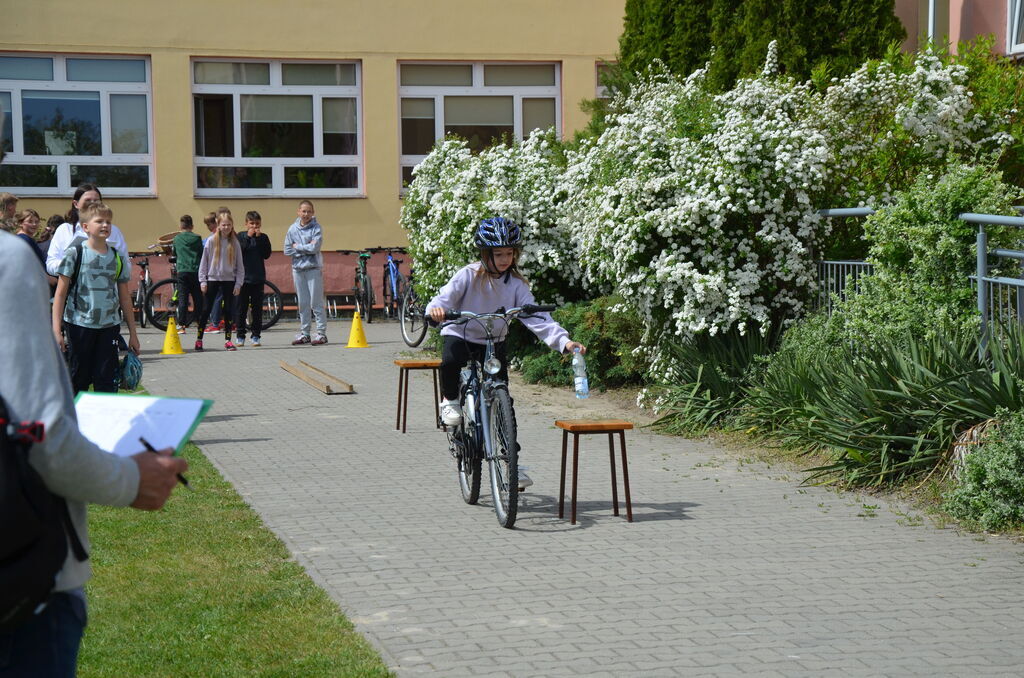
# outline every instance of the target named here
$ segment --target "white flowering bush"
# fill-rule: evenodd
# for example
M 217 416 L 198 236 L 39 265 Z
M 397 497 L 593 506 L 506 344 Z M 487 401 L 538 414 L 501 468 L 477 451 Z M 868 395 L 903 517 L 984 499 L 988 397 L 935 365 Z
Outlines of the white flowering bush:
M 560 148 L 550 134 L 534 133 L 526 142 L 500 145 L 474 156 L 461 141 L 443 141 L 417 170 L 401 215 L 425 284 L 434 289 L 475 255 L 471 246 L 474 223 L 497 213 L 525 223 L 528 244 L 523 266 L 542 299 L 617 294 L 640 314 L 650 350 L 668 339 L 688 339 L 703 333 L 767 331 L 799 316 L 815 278 L 814 262 L 829 243 L 831 225 L 816 213 L 821 208 L 863 204 L 885 206 L 895 192 L 910 186 L 921 171 L 940 172 L 951 155 L 967 158 L 1002 147 L 1007 140 L 994 117 L 974 111 L 966 66 L 948 63 L 930 54 L 871 63 L 821 92 L 776 73 L 778 55 L 771 44 L 763 72 L 718 95 L 707 85 L 705 69 L 681 79 L 656 66 L 629 92 L 612 101 L 610 124 L 599 136 Z
M 800 312 L 803 292 L 814 279 L 812 249 L 826 223 L 816 213 L 830 155 L 826 137 L 812 122 L 815 96 L 810 89 L 773 76 L 741 81 L 734 90 L 715 97 L 706 89 L 702 70 L 681 81 L 659 72 L 631 92 L 612 124 L 598 140 L 567 156 L 565 220 L 580 241 L 584 282 L 596 285 L 609 285 L 640 310 L 650 330 L 686 337 L 703 332 L 714 334 L 733 328 L 769 327 L 775 319 Z
M 893 191 L 908 188 L 922 172 L 940 172 L 950 154 L 975 156 L 997 150 L 1007 145 L 1011 137 L 998 129 L 993 120 L 976 112 L 969 83 L 968 67 L 962 64 L 944 63 L 935 53 L 923 52 L 914 57 L 867 63 L 845 79 L 835 80 L 824 94 L 819 119 L 833 146 L 832 186 L 847 206 L 887 204 Z
M 412 255 L 421 274 L 417 276 L 427 294 L 431 294 L 447 281 L 456 270 L 479 257 L 473 242 L 476 226 L 483 219 L 500 215 L 522 225 L 525 242 L 520 266 L 539 300 L 560 302 L 566 299 L 579 270 L 569 233 L 556 222 L 557 207 L 562 198 L 555 189 L 561 172 L 557 144 L 552 132 L 536 130 L 522 143 L 496 145 L 474 156 L 464 141 L 452 138 L 442 141 L 416 170 L 402 209 L 401 223 L 408 233 Z

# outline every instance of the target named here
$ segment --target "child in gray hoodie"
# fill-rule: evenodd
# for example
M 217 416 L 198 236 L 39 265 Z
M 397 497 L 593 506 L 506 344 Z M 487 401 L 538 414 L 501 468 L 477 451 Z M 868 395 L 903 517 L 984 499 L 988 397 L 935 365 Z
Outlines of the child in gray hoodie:
M 298 218 L 288 229 L 284 243 L 284 254 L 292 258 L 292 270 L 299 311 L 300 331 L 292 343 L 293 345 L 308 344 L 318 345 L 327 343 L 322 267 L 323 261 L 321 252 L 322 240 L 322 229 L 315 217 L 314 204 L 304 199 L 298 206 Z M 316 334 L 311 340 L 310 333 L 310 316 L 311 310 L 316 322 Z

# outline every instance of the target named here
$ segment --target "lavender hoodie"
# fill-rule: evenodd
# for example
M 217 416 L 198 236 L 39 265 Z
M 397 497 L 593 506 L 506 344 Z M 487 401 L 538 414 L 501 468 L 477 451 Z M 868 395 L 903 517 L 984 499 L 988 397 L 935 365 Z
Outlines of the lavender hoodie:
M 445 309 L 465 310 L 480 313 L 494 312 L 500 307 L 510 308 L 536 303 L 533 295 L 524 281 L 510 276 L 507 283 L 504 276 L 495 279 L 489 275 L 480 278 L 477 273 L 483 266 L 481 262 L 475 262 L 460 269 L 429 303 L 426 310 L 437 307 Z M 563 353 L 566 344 L 570 341 L 567 331 L 546 313 L 539 313 L 530 318 L 523 317 L 522 322 L 542 341 L 552 349 Z M 486 341 L 486 334 L 480 324 L 471 321 L 463 325 L 452 325 L 441 330 L 442 335 L 453 336 L 483 345 Z M 496 342 L 504 341 L 508 330 L 507 322 L 499 319 L 494 321 L 493 333 Z
M 222 247 L 219 253 L 213 250 L 215 237 L 210 237 L 205 242 L 198 273 L 199 283 L 206 283 L 212 281 L 233 281 L 236 288 L 241 288 L 244 278 L 244 270 L 243 257 L 240 244 L 237 237 L 232 238 L 229 246 L 234 249 L 233 264 L 229 260 L 227 247 Z

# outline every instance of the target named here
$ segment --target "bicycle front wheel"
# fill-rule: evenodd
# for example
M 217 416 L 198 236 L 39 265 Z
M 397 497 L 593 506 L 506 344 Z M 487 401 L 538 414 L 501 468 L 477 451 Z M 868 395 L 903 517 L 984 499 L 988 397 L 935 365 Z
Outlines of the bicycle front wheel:
M 423 308 L 412 286 L 408 285 L 402 297 L 400 305 L 400 314 L 401 332 L 405 343 L 411 347 L 418 347 L 425 337 L 427 326 Z
M 498 387 L 493 392 L 493 397 L 489 410 L 490 452 L 488 456 L 492 497 L 497 518 L 500 525 L 506 528 L 513 528 L 517 517 L 519 485 L 517 429 L 510 396 L 507 389 Z
M 360 313 L 362 320 L 368 323 L 373 323 L 373 303 L 374 293 L 368 276 L 360 276 L 360 280 L 359 284 L 360 290 L 359 301 L 360 309 Z
M 176 310 L 174 301 L 177 290 L 177 280 L 173 278 L 169 278 L 158 281 L 148 289 L 144 303 L 144 311 L 152 325 L 161 331 L 166 331 L 168 317 L 174 317 Z M 189 299 L 178 299 L 178 303 L 189 303 Z M 194 313 L 190 308 L 189 317 L 194 317 Z
M 262 329 L 268 329 L 274 325 L 280 320 L 283 309 L 283 305 L 280 290 L 275 284 L 269 281 L 265 281 L 263 292 Z

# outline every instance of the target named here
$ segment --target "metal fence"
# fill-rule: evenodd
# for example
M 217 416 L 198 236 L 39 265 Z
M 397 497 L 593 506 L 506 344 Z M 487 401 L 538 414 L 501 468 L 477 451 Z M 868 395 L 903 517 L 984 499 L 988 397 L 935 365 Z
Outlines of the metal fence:
M 860 291 L 863 278 L 873 273 L 873 265 L 863 261 L 826 261 L 818 261 L 818 293 L 815 300 L 815 309 L 825 309 L 828 315 L 831 315 L 835 304 L 844 300 Z M 865 207 L 843 208 L 822 209 L 818 211 L 819 215 L 829 218 L 866 217 L 875 214 L 875 209 Z
M 828 315 L 832 314 L 834 305 L 861 291 L 862 280 L 873 273 L 873 265 L 864 261 L 819 261 L 817 265 L 818 269 L 818 292 L 816 296 L 816 309 L 825 309 Z

